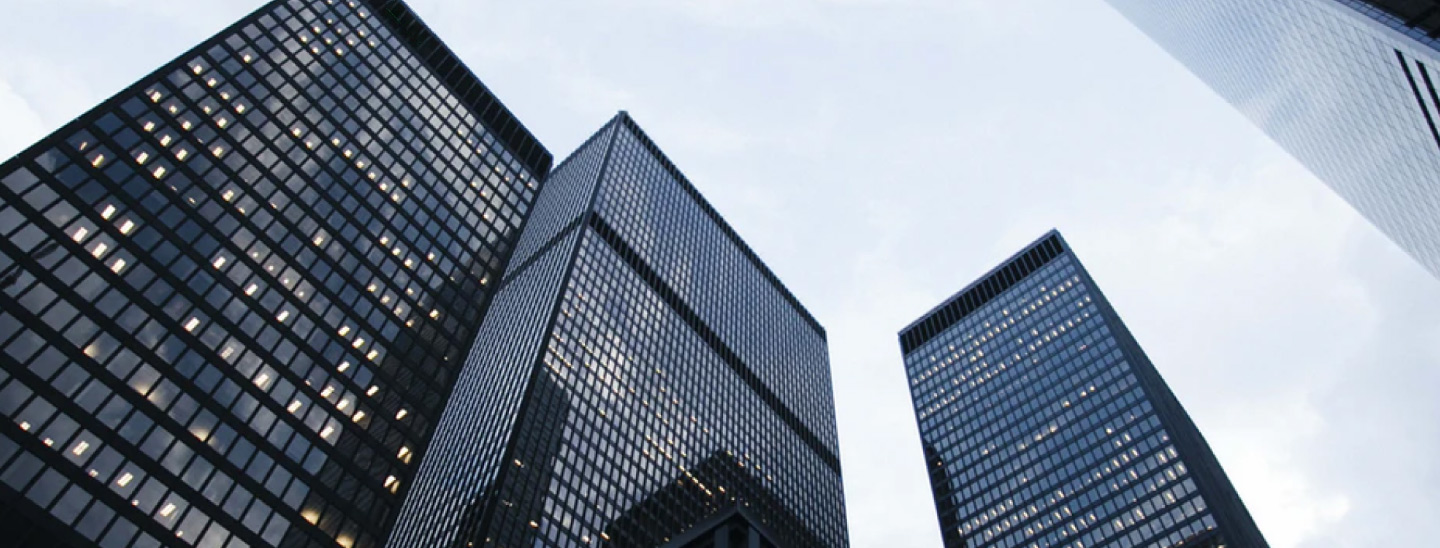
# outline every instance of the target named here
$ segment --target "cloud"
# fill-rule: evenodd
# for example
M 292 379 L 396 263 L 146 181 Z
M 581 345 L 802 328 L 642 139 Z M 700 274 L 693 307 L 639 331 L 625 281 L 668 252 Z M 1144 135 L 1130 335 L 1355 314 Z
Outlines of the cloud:
M 1434 385 L 1440 356 L 1426 341 L 1440 340 L 1440 313 L 1417 303 L 1440 301 L 1440 286 L 1312 176 L 1289 159 L 1278 156 L 1228 179 L 1184 174 L 1158 185 L 1156 192 L 1173 197 L 1145 216 L 1108 223 L 1081 220 L 1070 238 L 1207 438 L 1273 547 L 1403 545 L 1415 542 L 1395 513 L 1419 519 L 1436 510 L 1434 465 L 1418 455 L 1436 451 L 1440 428 L 1415 425 L 1414 420 L 1440 411 L 1426 391 L 1406 387 Z
M 1411 546 L 1430 543 L 1425 525 L 1440 513 L 1440 469 L 1431 461 L 1440 450 L 1440 402 L 1431 395 L 1440 381 L 1440 285 L 1102 2 L 883 0 L 495 2 L 412 0 L 413 7 L 559 158 L 617 110 L 627 108 L 829 330 L 851 537 L 856 546 L 935 546 L 940 539 L 894 332 L 1050 227 L 1060 227 L 1204 433 L 1274 547 Z M 0 75 L 0 154 L 12 153 L 255 5 L 88 0 L 82 17 L 68 4 L 31 1 L 18 4 L 28 25 L 0 21 Z M 64 42 L 42 52 L 31 45 L 51 34 L 91 36 L 90 44 Z
M 13 156 L 44 136 L 48 127 L 29 102 L 18 94 L 8 82 L 0 79 L 0 127 L 6 128 L 0 134 L 0 157 L 7 158 Z

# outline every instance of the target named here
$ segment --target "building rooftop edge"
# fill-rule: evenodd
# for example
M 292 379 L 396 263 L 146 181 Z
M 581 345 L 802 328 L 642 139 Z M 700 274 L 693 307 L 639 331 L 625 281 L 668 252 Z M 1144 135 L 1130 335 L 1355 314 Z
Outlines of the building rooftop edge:
M 645 132 L 627 111 L 621 109 L 614 117 L 631 130 L 646 148 L 659 160 L 669 173 L 679 181 L 682 187 L 696 202 L 712 221 L 718 225 L 727 236 L 761 273 L 800 314 L 805 321 L 824 339 L 828 339 L 826 330 L 773 272 L 744 241 L 733 228 L 704 197 L 687 177 L 674 164 Z
M 417 55 L 448 86 L 458 99 L 471 108 L 475 113 L 517 159 L 527 167 L 535 177 L 543 179 L 553 165 L 553 155 L 538 139 L 490 90 L 482 81 L 403 0 L 359 0 L 371 7 Z
M 909 337 L 923 324 L 945 311 L 949 307 L 967 295 L 977 292 L 982 285 L 1000 275 L 1005 268 L 1013 264 L 1048 241 L 1055 240 L 1060 246 L 1063 251 L 1068 251 L 1069 247 L 1058 229 L 1053 228 L 1048 231 L 1022 248 L 970 283 L 921 315 L 898 332 L 898 336 L 902 341 L 902 347 L 906 346 L 904 342 Z M 919 346 L 923 341 L 909 346 Z M 909 353 L 910 349 L 904 348 L 905 353 Z

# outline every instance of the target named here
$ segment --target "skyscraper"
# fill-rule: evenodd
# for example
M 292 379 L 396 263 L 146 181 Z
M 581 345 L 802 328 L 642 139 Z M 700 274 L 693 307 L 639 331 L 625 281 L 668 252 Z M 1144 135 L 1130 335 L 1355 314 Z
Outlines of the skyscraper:
M 390 541 L 395 546 L 655 546 L 737 535 L 785 546 L 845 546 L 847 537 L 825 332 L 627 114 L 619 114 L 551 172 L 496 295 Z
M 1112 5 L 1264 131 L 1430 271 L 1440 277 L 1440 171 L 1440 45 L 1434 36 L 1440 28 L 1440 12 L 1431 1 L 1367 0 L 1108 0 Z
M 515 243 L 552 157 L 401 2 L 388 0 L 280 0 L 258 10 L 0 166 L 0 415 L 0 526 L 9 544 L 42 546 L 378 546 L 387 538 Z
M 900 332 L 900 340 L 945 546 L 1046 547 L 1148 546 L 1165 547 L 1264 547 L 1264 540 L 1203 438 L 1103 295 L 1057 232 L 1050 232 Z

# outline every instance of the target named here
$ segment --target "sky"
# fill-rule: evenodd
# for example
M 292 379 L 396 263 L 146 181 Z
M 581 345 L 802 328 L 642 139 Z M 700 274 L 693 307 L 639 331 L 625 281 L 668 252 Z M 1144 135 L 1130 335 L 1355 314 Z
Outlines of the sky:
M 559 159 L 619 110 L 627 110 L 829 331 L 851 541 L 855 546 L 938 547 L 939 535 L 896 337 L 899 329 L 1052 227 L 1061 230 L 1202 431 L 1270 543 L 1277 548 L 1429 545 L 1440 506 L 1440 397 L 1440 283 L 1101 0 L 591 0 L 581 1 L 411 0 L 413 8 Z M 8 0 L 0 27 L 0 157 L 8 157 L 260 5 L 259 0 Z

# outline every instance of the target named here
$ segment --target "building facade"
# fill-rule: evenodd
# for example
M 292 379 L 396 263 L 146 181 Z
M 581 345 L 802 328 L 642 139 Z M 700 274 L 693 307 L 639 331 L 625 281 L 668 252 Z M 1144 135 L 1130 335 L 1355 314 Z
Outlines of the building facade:
M 553 171 L 508 267 L 453 396 L 390 542 L 396 546 L 654 546 L 714 537 L 737 513 L 754 522 L 755 537 L 783 546 L 843 546 L 848 545 L 825 332 L 629 117 L 622 112 Z
M 551 162 L 550 155 L 402 3 L 388 0 L 275 0 L 0 166 L 0 416 L 0 529 L 18 546 L 380 546 L 388 537 L 453 386 Z
M 1440 174 L 1440 44 L 1433 36 L 1440 24 L 1440 12 L 1430 0 L 1273 0 L 1262 2 L 1235 0 L 1107 0 L 1114 7 L 1240 111 L 1430 271 L 1440 277 Z
M 1263 547 L 1267 545 L 1202 436 L 1060 235 L 1052 231 L 900 332 L 900 340 L 945 547 L 961 547 Z

